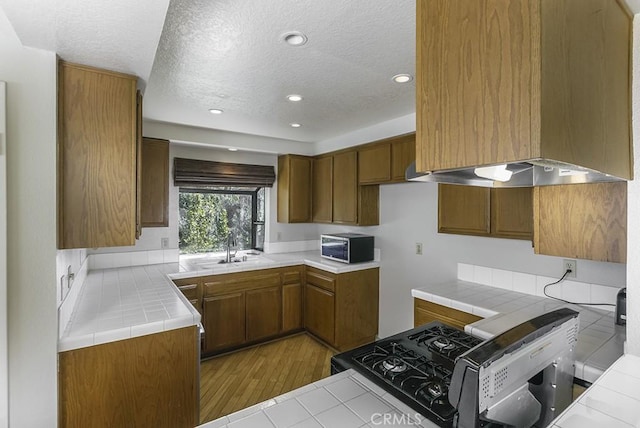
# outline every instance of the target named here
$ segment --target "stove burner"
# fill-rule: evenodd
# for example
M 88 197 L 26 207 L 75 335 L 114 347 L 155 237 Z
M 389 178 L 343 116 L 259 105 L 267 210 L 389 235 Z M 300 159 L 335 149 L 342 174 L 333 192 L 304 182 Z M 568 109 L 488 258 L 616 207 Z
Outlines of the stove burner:
M 437 348 L 442 351 L 448 351 L 456 348 L 456 345 L 448 339 L 443 337 L 438 337 L 433 341 L 433 345 Z
M 438 382 L 431 382 L 431 383 L 427 385 L 427 391 L 435 398 L 437 398 L 443 395 L 443 385 Z
M 382 366 L 387 370 L 393 373 L 398 373 L 403 372 L 407 370 L 407 366 L 403 360 L 394 356 L 383 361 Z

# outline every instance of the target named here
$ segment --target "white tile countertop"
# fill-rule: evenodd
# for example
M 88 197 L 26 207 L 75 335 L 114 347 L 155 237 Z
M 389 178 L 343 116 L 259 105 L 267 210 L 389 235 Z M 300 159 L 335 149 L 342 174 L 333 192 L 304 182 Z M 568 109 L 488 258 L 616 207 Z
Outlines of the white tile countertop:
M 351 264 L 336 262 L 320 257 L 319 251 L 302 252 L 248 255 L 247 261 L 227 264 L 218 264 L 219 257 L 180 257 L 180 263 L 170 263 L 91 270 L 87 274 L 79 289 L 69 294 L 74 297 L 63 303 L 60 310 L 58 352 L 66 351 L 198 324 L 200 320 L 200 315 L 173 283 L 171 279 L 222 274 L 299 265 L 307 265 L 337 274 L 379 267 L 379 261 Z
M 613 314 L 603 310 L 582 306 L 568 304 L 553 299 L 457 280 L 412 290 L 412 297 L 425 300 L 485 318 L 465 327 L 466 332 L 484 339 L 490 338 L 536 316 L 560 307 L 568 307 L 579 312 L 580 330 L 577 344 L 575 377 L 588 382 L 593 382 L 614 362 L 623 354 L 624 343 L 626 339 L 626 327 L 615 325 Z
M 549 425 L 554 428 L 579 428 L 592 427 L 627 428 L 640 426 L 640 357 L 627 354 L 616 361 L 600 376 L 592 386 L 588 389 L 562 413 Z
M 194 325 L 200 323 L 200 315 L 166 275 L 180 270 L 177 263 L 171 263 L 90 271 L 82 284 L 70 318 L 66 325 L 60 327 L 61 333 L 58 342 L 58 351 L 61 352 Z
M 195 275 L 200 276 L 222 274 L 299 265 L 306 265 L 337 274 L 375 268 L 380 266 L 379 259 L 369 262 L 349 264 L 329 260 L 320 256 L 320 251 L 313 251 L 267 254 L 261 253 L 257 255 L 247 254 L 247 261 L 234 263 L 222 264 L 218 263 L 221 255 L 207 256 L 180 256 L 180 271 L 169 275 L 174 279 L 191 277 Z M 237 253 L 237 257 L 242 257 L 245 253 Z
M 323 428 L 400 427 L 412 427 L 437 428 L 437 426 L 355 371 L 350 369 L 274 398 L 202 425 L 198 428 L 286 428 Z

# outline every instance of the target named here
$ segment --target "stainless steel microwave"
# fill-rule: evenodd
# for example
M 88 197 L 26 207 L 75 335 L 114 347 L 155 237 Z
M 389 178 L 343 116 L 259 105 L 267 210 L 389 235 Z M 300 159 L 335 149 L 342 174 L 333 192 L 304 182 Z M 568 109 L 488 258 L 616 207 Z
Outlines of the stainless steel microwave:
M 326 234 L 321 235 L 321 256 L 332 260 L 347 263 L 354 263 L 370 261 L 374 260 L 374 236 L 352 233 L 341 233 L 339 234 Z

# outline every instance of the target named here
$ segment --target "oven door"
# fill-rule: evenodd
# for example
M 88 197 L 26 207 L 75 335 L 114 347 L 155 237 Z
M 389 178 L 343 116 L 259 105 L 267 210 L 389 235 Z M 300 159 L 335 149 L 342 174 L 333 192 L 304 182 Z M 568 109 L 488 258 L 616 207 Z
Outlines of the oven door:
M 349 262 L 349 240 L 346 238 L 336 237 L 323 235 L 321 238 L 321 256 L 327 258 L 347 263 Z

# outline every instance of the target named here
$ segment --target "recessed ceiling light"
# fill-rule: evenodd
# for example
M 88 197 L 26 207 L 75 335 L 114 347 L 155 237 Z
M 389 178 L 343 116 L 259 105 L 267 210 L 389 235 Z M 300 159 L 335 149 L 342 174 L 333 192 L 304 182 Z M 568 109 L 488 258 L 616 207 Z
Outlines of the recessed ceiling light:
M 285 33 L 282 37 L 284 41 L 288 44 L 292 46 L 301 46 L 307 43 L 308 39 L 306 35 L 302 33 L 295 31 Z
M 228 150 L 233 152 L 238 151 L 238 149 L 233 147 L 229 147 L 231 148 L 228 148 Z
M 301 124 L 297 123 L 290 123 L 290 126 L 294 128 L 298 128 L 301 127 Z
M 223 112 L 223 110 L 219 109 L 209 109 L 209 112 L 213 114 L 222 114 Z
M 392 80 L 397 83 L 405 83 L 409 82 L 413 80 L 413 78 L 411 75 L 407 74 L 399 74 L 392 77 Z
M 296 102 L 300 101 L 303 99 L 301 95 L 293 94 L 289 95 L 288 94 L 287 98 L 289 101 Z

